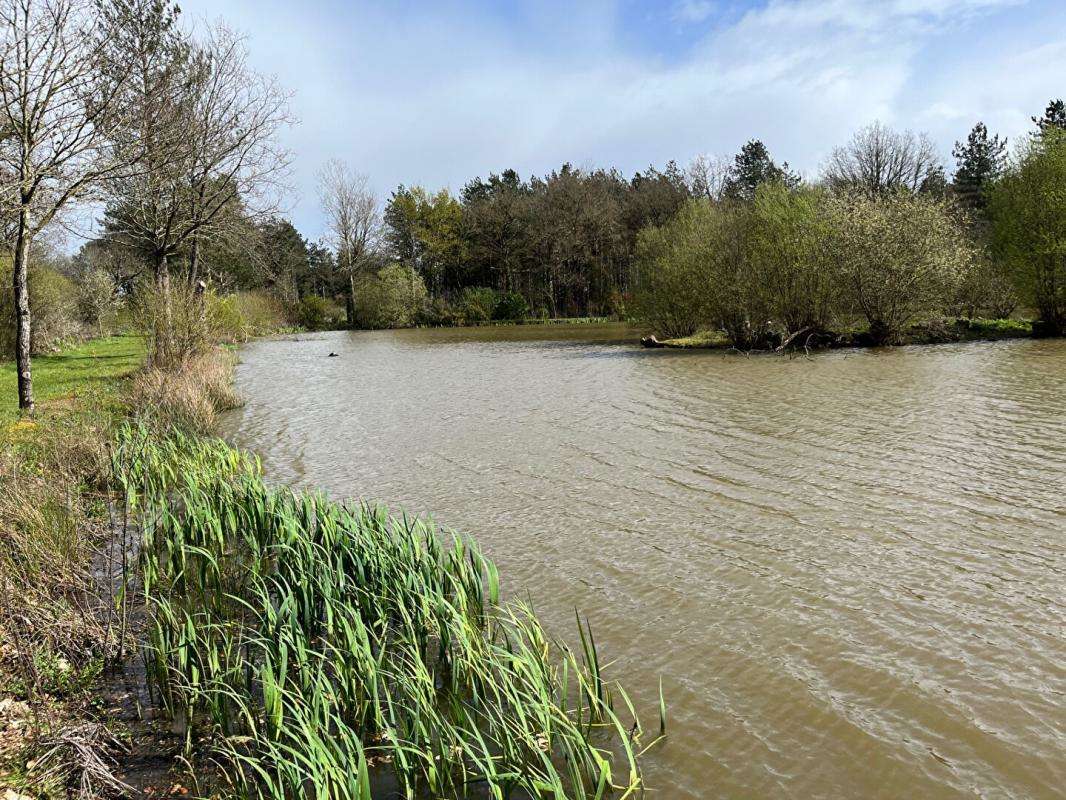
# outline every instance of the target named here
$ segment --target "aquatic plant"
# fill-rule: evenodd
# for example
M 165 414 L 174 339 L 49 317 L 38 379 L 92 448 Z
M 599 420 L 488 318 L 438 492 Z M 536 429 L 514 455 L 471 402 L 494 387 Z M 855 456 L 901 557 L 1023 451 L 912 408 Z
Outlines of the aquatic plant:
M 187 722 L 187 755 L 217 761 L 223 779 L 238 796 L 261 798 L 371 798 L 371 777 L 391 774 L 405 797 L 507 797 L 601 798 L 617 789 L 625 797 L 641 789 L 638 744 L 641 729 L 626 692 L 605 678 L 589 625 L 579 623 L 581 647 L 578 653 L 548 637 L 528 604 L 501 604 L 498 571 L 472 541 L 376 506 L 339 504 L 320 494 L 267 486 L 254 459 L 214 439 L 153 438 L 141 429 L 125 428 L 115 450 L 115 474 L 125 501 L 144 525 L 140 575 L 149 612 L 146 664 L 157 698 L 170 714 Z M 615 695 L 624 700 L 625 723 L 613 705 Z

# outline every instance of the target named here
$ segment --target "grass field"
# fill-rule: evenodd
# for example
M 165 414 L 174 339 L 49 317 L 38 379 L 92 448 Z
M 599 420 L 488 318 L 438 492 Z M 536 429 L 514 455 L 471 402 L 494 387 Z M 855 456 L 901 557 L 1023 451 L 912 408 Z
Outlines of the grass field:
M 88 341 L 54 355 L 35 357 L 32 362 L 35 399 L 40 410 L 47 410 L 48 406 L 80 398 L 97 397 L 105 400 L 117 396 L 116 389 L 123 379 L 140 367 L 144 360 L 145 350 L 143 339 L 137 335 L 127 334 Z M 0 362 L 0 424 L 12 422 L 18 417 L 17 389 L 17 376 L 14 361 Z

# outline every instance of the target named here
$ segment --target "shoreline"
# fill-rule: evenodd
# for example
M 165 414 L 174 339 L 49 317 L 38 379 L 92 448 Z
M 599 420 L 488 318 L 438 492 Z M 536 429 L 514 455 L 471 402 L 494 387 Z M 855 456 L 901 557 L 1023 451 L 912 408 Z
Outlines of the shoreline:
M 834 350 L 986 342 L 1034 338 L 1032 322 L 1027 320 L 994 320 L 958 318 L 910 326 L 895 342 L 879 343 L 873 341 L 867 332 L 858 330 L 839 332 L 812 332 L 807 339 L 799 337 L 795 342 L 764 350 L 738 351 L 753 353 L 773 353 Z M 651 349 L 697 350 L 715 350 L 722 351 L 737 350 L 725 334 L 719 331 L 700 331 L 690 336 L 659 340 L 652 336 L 640 340 L 644 346 Z
M 31 457 L 43 491 L 76 491 L 81 502 L 64 520 L 77 545 L 62 555 L 66 581 L 41 581 L 41 598 L 9 596 L 0 612 L 0 629 L 15 635 L 0 653 L 0 788 L 15 797 L 59 798 L 78 780 L 98 791 L 161 797 L 224 786 L 254 792 L 263 788 L 256 776 L 276 772 L 293 793 L 310 780 L 366 800 L 380 780 L 435 791 L 462 791 L 457 776 L 473 773 L 492 786 L 535 790 L 544 779 L 586 798 L 591 785 L 633 792 L 643 785 L 633 733 L 642 729 L 631 706 L 615 708 L 613 694 L 625 691 L 603 673 L 587 621 L 577 620 L 583 648 L 547 647 L 551 635 L 522 603 L 500 602 L 500 575 L 472 538 L 380 507 L 331 501 L 321 493 L 265 484 L 256 457 L 217 438 L 216 415 L 236 401 L 232 355 L 217 343 L 171 373 L 140 365 L 109 378 L 101 395 L 83 391 L 110 362 L 102 352 L 81 363 L 74 350 L 56 355 L 56 371 L 44 381 L 39 416 L 6 429 L 4 458 Z M 91 447 L 100 457 L 65 471 L 51 461 L 44 441 Z M 287 606 L 329 607 L 342 626 L 335 629 L 312 615 L 285 616 L 285 639 L 278 642 L 277 592 Z M 344 665 L 343 671 L 308 673 L 308 664 L 286 660 L 293 649 Z M 89 628 L 78 639 L 63 636 L 62 627 L 81 607 Z M 486 716 L 471 713 L 458 699 L 476 695 L 483 684 L 498 687 L 482 699 Z M 314 732 L 335 727 L 349 745 L 339 750 Z M 337 697 L 352 713 L 343 720 L 330 713 L 324 697 Z M 79 414 L 90 424 L 81 443 L 66 422 Z M 499 764 L 488 743 L 500 737 L 507 758 Z M 173 569 L 172 552 L 196 569 Z M 643 745 L 650 747 L 666 730 L 661 699 L 659 735 Z M 77 665 L 86 652 L 93 653 L 91 671 Z M 575 762 L 565 769 L 555 757 L 562 753 Z M 24 539 L 46 534 L 47 520 Z M 76 757 L 51 768 L 71 748 Z M 12 631 L 5 627 L 12 613 L 20 618 Z M 425 681 L 439 688 L 423 698 Z M 503 726 L 481 731 L 486 719 Z M 593 736 L 598 727 L 618 735 Z M 283 561 L 265 554 L 286 551 Z M 224 642 L 245 641 L 236 651 Z

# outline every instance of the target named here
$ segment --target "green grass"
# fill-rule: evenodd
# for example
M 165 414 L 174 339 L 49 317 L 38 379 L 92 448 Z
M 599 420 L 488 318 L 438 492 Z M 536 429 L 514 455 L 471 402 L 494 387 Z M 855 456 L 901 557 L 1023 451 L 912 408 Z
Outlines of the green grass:
M 722 331 L 700 331 L 690 336 L 666 340 L 661 343 L 668 347 L 682 349 L 727 348 L 732 345 L 729 339 Z
M 964 323 L 970 333 L 976 336 L 999 337 L 1009 338 L 1016 337 L 1026 337 L 1032 335 L 1032 321 L 1027 319 L 1003 318 L 998 319 L 980 318 L 976 318 L 968 320 L 960 320 L 958 324 Z
M 123 379 L 143 364 L 146 350 L 143 339 L 137 335 L 127 334 L 92 340 L 53 355 L 35 357 L 32 361 L 35 400 L 40 407 L 57 401 L 83 398 L 89 396 L 110 400 L 117 398 Z M 0 362 L 0 424 L 13 422 L 18 417 L 17 386 L 17 374 L 13 361 Z

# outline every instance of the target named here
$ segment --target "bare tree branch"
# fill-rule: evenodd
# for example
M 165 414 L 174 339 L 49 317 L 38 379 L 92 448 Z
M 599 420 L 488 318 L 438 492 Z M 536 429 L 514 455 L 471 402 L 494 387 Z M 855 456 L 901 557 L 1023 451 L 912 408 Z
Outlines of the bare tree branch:
M 917 135 L 910 131 L 896 132 L 878 121 L 855 133 L 849 143 L 833 150 L 823 170 L 823 174 L 828 183 L 835 188 L 857 189 L 875 194 L 903 189 L 915 194 L 923 188 L 931 178 L 943 173 L 942 161 L 933 142 L 924 134 Z
M 349 325 L 354 322 L 356 277 L 359 272 L 364 271 L 380 244 L 383 233 L 380 206 L 377 198 L 369 187 L 367 176 L 353 171 L 348 165 L 338 160 L 329 160 L 320 171 L 318 176 L 320 201 L 327 220 L 330 243 L 335 252 L 337 264 L 348 278 L 349 294 L 346 305 Z

